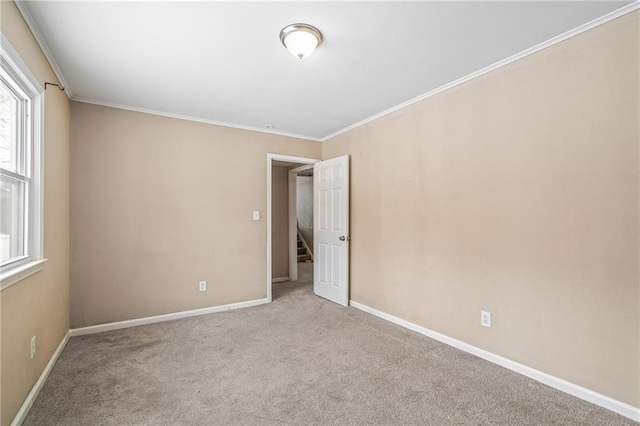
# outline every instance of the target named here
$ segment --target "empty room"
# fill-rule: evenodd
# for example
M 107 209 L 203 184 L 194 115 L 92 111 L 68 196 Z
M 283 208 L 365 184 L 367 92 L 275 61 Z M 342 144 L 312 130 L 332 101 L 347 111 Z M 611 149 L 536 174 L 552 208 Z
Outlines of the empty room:
M 640 423 L 640 1 L 112 1 L 0 0 L 0 425 L 402 424 L 427 425 L 633 425 Z

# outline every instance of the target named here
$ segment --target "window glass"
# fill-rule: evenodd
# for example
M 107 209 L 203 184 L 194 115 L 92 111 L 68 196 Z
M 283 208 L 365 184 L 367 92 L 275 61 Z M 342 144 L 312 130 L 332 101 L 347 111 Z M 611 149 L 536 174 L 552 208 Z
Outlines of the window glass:
M 30 125 L 29 108 L 31 99 L 25 93 L 20 80 L 16 80 L 8 73 L 1 73 L 0 78 L 0 268 L 12 267 L 21 262 L 27 261 L 30 256 L 30 225 L 38 213 L 30 210 L 33 200 L 28 198 L 32 190 L 32 171 L 27 167 L 32 164 L 32 160 L 28 157 L 32 152 L 31 132 L 27 131 Z
M 18 172 L 19 145 L 18 142 L 18 100 L 11 90 L 10 90 L 3 81 L 0 85 L 0 168 L 14 172 Z
M 24 238 L 24 230 L 25 184 L 21 181 L 4 175 L 0 175 L 0 264 L 5 264 L 18 259 L 25 255 Z

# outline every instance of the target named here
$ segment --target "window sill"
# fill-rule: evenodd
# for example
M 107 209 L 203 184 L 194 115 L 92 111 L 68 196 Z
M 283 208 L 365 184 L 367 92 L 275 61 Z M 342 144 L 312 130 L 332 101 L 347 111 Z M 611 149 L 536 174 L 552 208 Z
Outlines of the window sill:
M 41 260 L 36 260 L 4 272 L 0 274 L 0 291 L 2 291 L 9 287 L 34 274 L 43 269 L 45 262 L 49 259 L 39 259 Z

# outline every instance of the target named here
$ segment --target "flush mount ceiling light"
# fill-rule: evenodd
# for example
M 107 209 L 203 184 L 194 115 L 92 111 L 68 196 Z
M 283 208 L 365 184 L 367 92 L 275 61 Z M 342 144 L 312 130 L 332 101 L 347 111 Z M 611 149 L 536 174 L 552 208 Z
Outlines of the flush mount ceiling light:
M 282 43 L 288 50 L 292 54 L 300 59 L 310 55 L 322 41 L 322 36 L 319 30 L 311 25 L 300 23 L 296 23 L 287 26 L 280 31 L 280 39 Z

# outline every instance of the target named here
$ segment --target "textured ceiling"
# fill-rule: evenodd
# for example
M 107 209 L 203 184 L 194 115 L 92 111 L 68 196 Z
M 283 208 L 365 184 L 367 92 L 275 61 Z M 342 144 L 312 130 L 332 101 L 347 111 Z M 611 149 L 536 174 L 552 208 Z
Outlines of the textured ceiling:
M 297 135 L 313 139 L 322 139 L 358 122 L 511 56 L 624 6 L 629 2 L 254 2 L 159 2 L 31 1 L 19 5 L 35 26 L 75 99 L 153 111 L 260 130 Z M 294 22 L 310 23 L 322 31 L 325 40 L 312 56 L 298 61 L 279 42 L 278 34 L 283 27 Z

